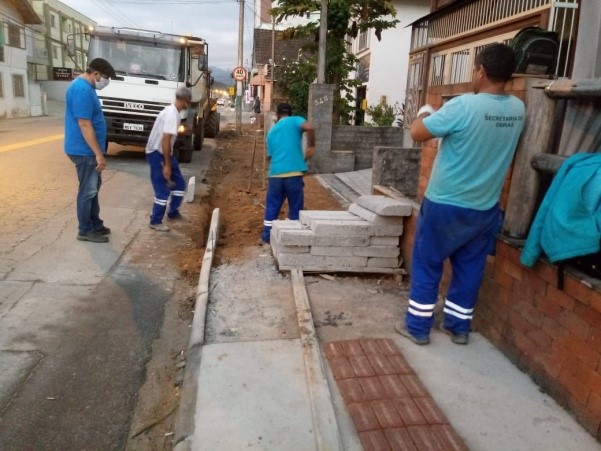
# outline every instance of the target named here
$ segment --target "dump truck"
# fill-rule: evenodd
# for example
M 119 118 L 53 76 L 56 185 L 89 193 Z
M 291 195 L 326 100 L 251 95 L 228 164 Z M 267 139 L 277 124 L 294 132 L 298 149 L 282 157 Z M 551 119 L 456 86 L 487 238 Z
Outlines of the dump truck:
M 193 150 L 201 150 L 204 138 L 214 138 L 219 130 L 220 118 L 215 100 L 210 98 L 212 79 L 208 65 L 208 44 L 204 39 L 192 36 L 168 34 L 156 31 L 111 27 L 97 27 L 88 31 L 89 38 L 88 61 L 100 57 L 110 62 L 117 75 L 106 88 L 98 93 L 107 124 L 108 142 L 130 145 L 145 145 L 152 129 L 155 119 L 163 109 L 174 101 L 176 89 L 184 85 L 192 90 L 192 102 L 187 117 L 183 117 L 175 147 L 175 154 L 179 161 L 186 163 L 192 161 Z

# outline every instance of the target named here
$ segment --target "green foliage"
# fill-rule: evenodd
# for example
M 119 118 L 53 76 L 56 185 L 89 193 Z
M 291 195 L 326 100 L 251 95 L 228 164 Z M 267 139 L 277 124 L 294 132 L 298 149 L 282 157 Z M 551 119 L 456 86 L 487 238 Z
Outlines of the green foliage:
M 280 91 L 286 95 L 293 109 L 293 114 L 307 117 L 308 111 L 308 106 L 309 88 L 310 84 L 316 77 L 316 65 L 313 57 L 310 59 L 301 59 L 287 64 L 279 69 L 277 80 Z
M 365 125 L 378 126 L 391 126 L 396 121 L 399 126 L 403 125 L 402 119 L 397 119 L 397 117 L 402 116 L 404 112 L 403 107 L 398 102 L 392 106 L 388 104 L 384 98 L 382 101 L 376 105 L 370 106 L 366 111 L 370 116 L 373 122 Z
M 396 12 L 391 2 L 386 0 L 328 0 L 328 27 L 326 61 L 326 83 L 336 84 L 334 115 L 335 122 L 346 122 L 352 109 L 351 105 L 354 100 L 355 88 L 361 83 L 349 77 L 356 68 L 357 58 L 346 50 L 349 39 L 357 37 L 359 33 L 373 30 L 380 40 L 382 31 L 395 26 L 399 21 L 393 18 Z M 303 59 L 286 64 L 284 71 L 288 76 L 283 76 L 279 86 L 284 95 L 288 96 L 292 102 L 298 102 L 297 108 L 306 111 L 308 104 L 308 86 L 315 80 L 317 72 L 317 53 L 319 38 L 319 21 L 314 21 L 306 25 L 285 31 L 284 38 L 291 38 L 305 36 L 314 36 L 314 42 L 305 48 L 315 57 Z M 278 22 L 296 16 L 300 16 L 320 10 L 320 2 L 313 0 L 280 0 L 278 6 L 271 11 Z

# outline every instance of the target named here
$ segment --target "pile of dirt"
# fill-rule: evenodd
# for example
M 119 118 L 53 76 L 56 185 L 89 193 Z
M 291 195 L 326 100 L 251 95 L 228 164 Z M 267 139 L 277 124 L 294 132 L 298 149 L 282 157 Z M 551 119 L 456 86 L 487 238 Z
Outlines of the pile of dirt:
M 220 208 L 222 233 L 217 253 L 217 263 L 222 262 L 230 263 L 250 258 L 252 248 L 258 245 L 263 224 L 265 199 L 265 176 L 267 163 L 264 158 L 264 146 L 263 133 L 254 126 L 245 126 L 241 135 L 234 134 L 231 126 L 220 134 L 219 145 L 214 156 L 209 176 L 209 182 L 212 188 L 211 205 Z M 305 181 L 305 208 L 313 210 L 341 210 L 341 205 L 313 176 L 306 176 Z M 287 214 L 285 206 L 280 217 L 285 218 Z M 255 150 L 254 166 L 253 164 L 253 150 Z

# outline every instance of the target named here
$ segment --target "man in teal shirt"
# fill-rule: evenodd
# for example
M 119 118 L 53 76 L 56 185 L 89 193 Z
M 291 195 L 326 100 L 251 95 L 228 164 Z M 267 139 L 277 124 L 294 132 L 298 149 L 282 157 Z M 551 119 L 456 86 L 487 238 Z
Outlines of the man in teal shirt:
M 504 92 L 506 82 L 510 79 L 515 67 L 515 55 L 511 48 L 503 44 L 493 44 L 484 48 L 476 57 L 473 75 L 474 93 L 460 96 L 448 101 L 438 112 L 429 106 L 422 108 L 411 128 L 411 136 L 417 143 L 436 138 L 442 139 L 421 208 L 414 242 L 410 298 L 405 320 L 397 323 L 396 330 L 417 344 L 428 344 L 445 259 L 449 259 L 452 266 L 452 280 L 445 300 L 443 329 L 450 334 L 455 344 L 467 344 L 470 326 L 486 262 L 488 252 L 501 218 L 499 200 L 504 180 L 524 126 L 525 108 L 521 100 Z
M 270 162 L 268 187 L 266 198 L 266 207 L 263 230 L 261 239 L 263 243 L 269 243 L 271 230 L 273 221 L 277 219 L 284 202 L 288 200 L 289 219 L 298 220 L 300 210 L 304 209 L 304 186 L 303 177 L 308 168 L 307 161 L 315 154 L 315 135 L 313 127 L 304 118 L 297 116 L 292 116 L 292 107 L 285 102 L 277 106 L 277 122 L 270 129 L 267 136 L 267 154 Z M 308 148 L 303 156 L 302 137 L 305 132 L 308 137 Z

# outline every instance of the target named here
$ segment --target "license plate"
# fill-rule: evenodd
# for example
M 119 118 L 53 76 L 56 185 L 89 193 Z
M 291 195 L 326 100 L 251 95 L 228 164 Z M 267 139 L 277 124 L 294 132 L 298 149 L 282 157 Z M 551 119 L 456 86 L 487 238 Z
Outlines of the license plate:
M 124 130 L 137 131 L 144 131 L 144 125 L 142 124 L 136 124 L 128 123 L 124 123 L 123 128 Z

